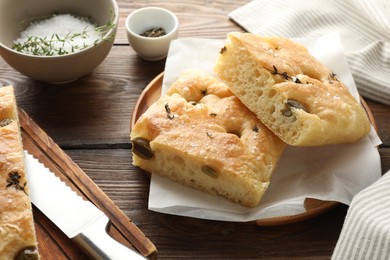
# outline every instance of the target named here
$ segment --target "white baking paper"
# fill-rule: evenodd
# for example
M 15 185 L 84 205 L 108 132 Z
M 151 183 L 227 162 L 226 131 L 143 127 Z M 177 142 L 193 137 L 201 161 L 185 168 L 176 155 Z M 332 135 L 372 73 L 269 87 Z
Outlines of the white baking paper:
M 272 177 L 270 185 L 258 207 L 251 209 L 232 203 L 221 197 L 207 194 L 178 184 L 156 175 L 152 175 L 149 198 L 149 209 L 156 212 L 206 219 L 243 222 L 280 216 L 289 216 L 305 212 L 304 203 L 305 198 L 314 198 L 326 201 L 336 201 L 349 205 L 354 195 L 377 180 L 381 175 L 381 166 L 379 154 L 376 146 L 382 143 L 373 129 L 369 136 L 356 143 L 345 145 L 335 145 L 320 147 L 296 147 L 288 146 L 280 159 L 279 164 Z M 187 69 L 200 69 L 213 74 L 213 68 L 220 50 L 224 44 L 224 40 L 217 40 L 188 38 L 173 40 L 168 54 L 163 83 L 163 92 L 177 79 L 181 72 Z M 346 61 L 338 34 L 337 33 L 314 39 L 294 39 L 307 47 L 310 53 L 331 69 L 344 84 L 346 84 L 355 97 L 359 100 L 359 95 Z

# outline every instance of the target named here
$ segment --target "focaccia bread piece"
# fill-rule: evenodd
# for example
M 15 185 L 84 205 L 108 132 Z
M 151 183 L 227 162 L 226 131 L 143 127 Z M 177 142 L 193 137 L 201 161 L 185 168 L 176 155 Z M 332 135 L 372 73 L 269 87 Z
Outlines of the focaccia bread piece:
M 233 32 L 228 34 L 228 38 L 225 45 L 221 50 L 215 68 L 217 74 L 251 111 L 255 113 L 261 121 L 286 143 L 296 146 L 315 146 L 355 142 L 368 134 L 370 130 L 370 125 L 367 115 L 358 101 L 353 97 L 345 86 L 337 79 L 335 74 L 312 56 L 305 47 L 288 39 L 280 37 L 262 37 L 254 34 Z
M 39 259 L 37 244 L 31 205 L 27 183 L 23 149 L 19 122 L 18 119 L 14 90 L 11 85 L 6 87 L 0 87 L 0 259 Z
M 165 95 L 161 96 L 137 121 L 131 132 L 131 139 L 133 147 L 133 164 L 153 174 L 157 174 L 168 178 L 176 182 L 213 194 L 218 194 L 232 201 L 248 207 L 254 207 L 258 205 L 262 196 L 269 184 L 270 178 L 285 147 L 284 143 L 265 127 L 258 118 L 243 105 L 221 81 L 201 71 L 186 71 L 174 82 Z

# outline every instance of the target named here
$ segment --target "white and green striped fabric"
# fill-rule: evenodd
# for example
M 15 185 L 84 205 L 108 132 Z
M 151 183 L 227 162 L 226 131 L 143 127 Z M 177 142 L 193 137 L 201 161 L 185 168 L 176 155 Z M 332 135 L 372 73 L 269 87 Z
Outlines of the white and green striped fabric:
M 346 57 L 360 94 L 366 98 L 390 105 L 390 0 L 254 0 L 246 5 L 233 11 L 229 14 L 230 18 L 249 32 L 267 36 L 282 36 L 292 38 L 303 38 L 318 37 L 335 32 L 339 33 Z M 331 260 L 358 259 L 390 259 L 390 170 L 376 182 L 353 197 L 338 241 Z
M 360 94 L 366 98 L 390 105 L 390 0 L 254 0 L 244 6 L 233 11 L 229 14 L 230 18 L 249 32 L 269 36 L 282 36 L 291 38 L 316 37 L 335 32 L 339 32 L 348 62 Z
M 356 259 L 379 260 L 385 260 L 390 259 L 390 170 L 376 182 L 356 195 L 353 199 L 348 211 L 342 230 L 335 249 L 333 253 L 332 260 Z

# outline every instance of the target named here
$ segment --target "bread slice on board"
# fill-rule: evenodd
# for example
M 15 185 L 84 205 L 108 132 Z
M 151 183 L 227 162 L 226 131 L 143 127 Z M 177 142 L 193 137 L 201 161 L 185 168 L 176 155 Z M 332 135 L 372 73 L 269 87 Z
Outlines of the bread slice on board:
M 13 86 L 0 87 L 0 259 L 39 259 L 31 202 L 29 196 L 28 181 L 26 177 L 23 147 L 17 111 L 17 106 Z

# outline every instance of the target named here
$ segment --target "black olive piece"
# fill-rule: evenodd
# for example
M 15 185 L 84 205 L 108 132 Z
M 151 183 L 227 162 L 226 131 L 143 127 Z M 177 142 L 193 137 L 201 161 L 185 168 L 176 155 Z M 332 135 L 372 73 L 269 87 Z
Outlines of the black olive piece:
M 138 156 L 143 159 L 148 160 L 152 159 L 154 155 L 154 153 L 150 146 L 150 141 L 142 137 L 137 137 L 132 140 L 132 149 L 134 153 Z
M 292 116 L 292 113 L 291 108 L 301 109 L 308 113 L 308 111 L 306 107 L 299 102 L 293 99 L 288 99 L 286 105 L 287 105 L 286 109 L 285 109 L 281 111 L 284 116 L 288 117 Z

